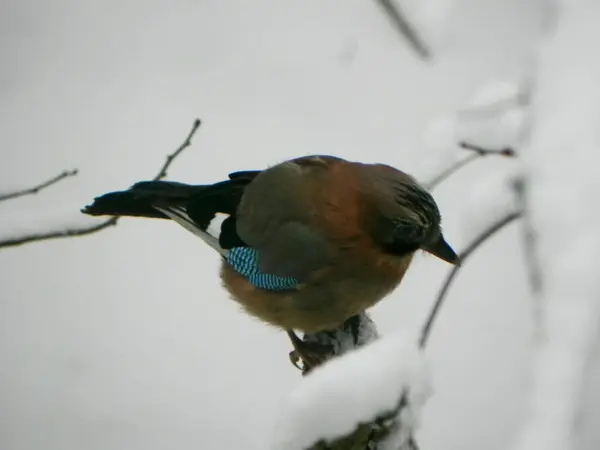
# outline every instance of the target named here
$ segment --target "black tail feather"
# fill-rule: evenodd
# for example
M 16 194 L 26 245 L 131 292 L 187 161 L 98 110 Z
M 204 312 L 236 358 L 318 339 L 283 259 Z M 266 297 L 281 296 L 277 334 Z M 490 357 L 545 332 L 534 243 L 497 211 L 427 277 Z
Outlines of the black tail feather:
M 185 204 L 194 194 L 199 194 L 206 186 L 194 186 L 164 181 L 145 181 L 134 184 L 129 190 L 108 193 L 94 199 L 93 203 L 82 209 L 83 213 L 94 216 L 111 215 L 167 219 L 167 217 L 153 206 L 159 204 L 172 206 Z
M 136 183 L 128 190 L 108 193 L 94 199 L 93 203 L 82 209 L 82 213 L 94 216 L 124 216 L 169 219 L 163 212 L 159 211 L 156 207 L 164 209 L 178 208 L 184 211 L 189 217 L 200 229 L 205 231 L 217 213 L 223 213 L 232 216 L 232 224 L 239 203 L 245 188 L 261 171 L 243 171 L 230 174 L 228 180 L 209 185 L 191 185 L 169 181 L 144 181 Z

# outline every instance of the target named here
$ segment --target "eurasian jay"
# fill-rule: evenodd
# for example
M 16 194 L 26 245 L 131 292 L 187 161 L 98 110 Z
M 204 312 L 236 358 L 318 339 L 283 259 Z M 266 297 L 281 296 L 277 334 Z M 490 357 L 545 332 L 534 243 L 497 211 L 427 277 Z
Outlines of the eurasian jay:
M 232 172 L 227 180 L 208 185 L 191 185 L 169 181 L 136 182 L 129 190 L 108 193 L 97 198 L 81 212 L 92 216 L 107 215 L 172 219 L 201 238 L 223 257 L 220 274 L 224 288 L 251 315 L 287 331 L 298 352 L 302 355 L 299 338 L 294 339 L 293 330 L 312 332 L 335 329 L 348 319 L 374 305 L 396 288 L 401 281 L 416 251 L 421 249 L 455 265 L 460 260 L 444 238 L 440 226 L 440 212 L 432 196 L 410 175 L 384 164 L 363 164 L 331 156 L 313 155 L 289 160 L 261 171 Z M 207 228 L 219 212 L 226 215 L 218 236 L 211 235 Z

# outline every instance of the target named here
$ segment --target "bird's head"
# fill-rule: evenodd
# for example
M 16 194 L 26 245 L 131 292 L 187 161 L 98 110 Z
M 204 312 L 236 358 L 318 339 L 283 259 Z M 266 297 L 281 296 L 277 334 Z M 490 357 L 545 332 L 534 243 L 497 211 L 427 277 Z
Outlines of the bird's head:
M 441 217 L 437 204 L 429 192 L 424 188 L 411 176 L 388 166 L 378 165 L 377 175 L 375 184 L 377 193 L 376 200 L 378 207 L 390 221 L 382 220 L 380 230 L 383 237 L 385 246 L 394 253 L 401 254 L 421 249 L 451 264 L 460 264 L 459 257 L 445 239 L 441 227 Z

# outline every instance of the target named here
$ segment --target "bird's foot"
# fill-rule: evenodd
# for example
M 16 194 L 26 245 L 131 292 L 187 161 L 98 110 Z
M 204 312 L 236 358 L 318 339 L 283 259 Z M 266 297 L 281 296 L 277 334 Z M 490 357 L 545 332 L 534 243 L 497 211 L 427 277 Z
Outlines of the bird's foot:
M 287 333 L 292 343 L 294 350 L 289 354 L 290 360 L 295 367 L 303 371 L 303 374 L 306 374 L 319 365 L 329 359 L 334 354 L 332 345 L 321 344 L 316 342 L 307 342 L 300 339 L 292 330 L 286 332 Z M 298 365 L 300 360 L 302 360 L 302 366 Z

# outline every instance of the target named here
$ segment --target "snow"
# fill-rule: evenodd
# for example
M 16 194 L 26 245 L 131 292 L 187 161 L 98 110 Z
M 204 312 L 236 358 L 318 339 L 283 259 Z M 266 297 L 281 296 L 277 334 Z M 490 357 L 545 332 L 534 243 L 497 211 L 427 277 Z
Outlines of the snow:
M 540 53 L 537 83 L 533 106 L 536 125 L 532 135 L 531 146 L 522 153 L 530 180 L 530 206 L 532 223 L 538 232 L 539 255 L 544 283 L 543 302 L 545 306 L 542 322 L 544 338 L 539 340 L 532 365 L 532 390 L 529 397 L 527 418 L 512 450 L 569 450 L 577 447 L 581 410 L 580 399 L 591 394 L 581 392 L 586 366 L 598 335 L 600 311 L 600 283 L 597 261 L 600 249 L 598 197 L 600 190 L 597 161 L 600 144 L 600 54 L 589 47 L 591 43 L 600 41 L 600 5 L 597 1 L 561 1 L 556 33 L 547 40 Z
M 418 427 L 420 412 L 432 392 L 427 363 L 413 336 L 399 333 L 378 339 L 372 343 L 327 362 L 302 379 L 292 391 L 284 405 L 279 422 L 276 427 L 273 449 L 298 450 L 307 448 L 322 439 L 327 441 L 350 434 L 359 423 L 371 421 L 383 413 L 391 411 L 397 406 L 404 392 L 407 392 L 408 406 L 403 409 L 400 416 L 401 424 L 398 434 L 390 438 L 396 441 L 404 439 Z
M 476 91 L 464 110 L 459 112 L 456 124 L 456 133 L 458 140 L 465 141 L 485 147 L 495 148 L 518 147 L 522 142 L 528 130 L 530 124 L 529 117 L 529 106 L 526 100 L 526 83 L 510 80 L 495 80 L 484 85 Z
M 490 109 L 495 110 L 502 109 L 506 109 L 506 105 L 512 104 L 515 105 L 517 104 L 521 95 L 521 86 L 517 83 L 513 81 L 498 79 L 487 83 L 476 92 L 468 103 L 467 107 L 474 112 Z

